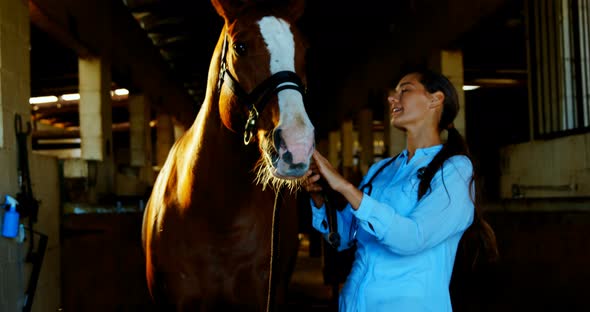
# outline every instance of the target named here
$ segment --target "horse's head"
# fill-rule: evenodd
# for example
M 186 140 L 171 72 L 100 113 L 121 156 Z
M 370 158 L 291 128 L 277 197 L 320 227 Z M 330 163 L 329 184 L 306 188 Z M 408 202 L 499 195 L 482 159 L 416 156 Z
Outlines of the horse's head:
M 305 47 L 302 36 L 294 25 L 303 11 L 303 0 L 262 1 L 212 0 L 213 5 L 225 21 L 218 48 L 220 49 L 220 71 L 218 84 L 220 116 L 225 126 L 235 132 L 244 134 L 244 144 L 257 141 L 262 154 L 259 178 L 265 183 L 280 180 L 288 180 L 295 181 L 307 171 L 314 147 L 314 128 L 304 108 L 303 95 L 305 91 Z

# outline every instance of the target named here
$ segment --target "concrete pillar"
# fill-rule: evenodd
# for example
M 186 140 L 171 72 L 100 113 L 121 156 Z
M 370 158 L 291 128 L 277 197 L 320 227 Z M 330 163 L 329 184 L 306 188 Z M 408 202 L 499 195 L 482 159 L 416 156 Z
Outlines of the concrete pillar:
M 332 165 L 336 168 L 338 168 L 340 164 L 340 156 L 341 140 L 340 131 L 335 130 L 337 131 L 330 131 L 328 140 L 329 144 L 327 158 Z
M 157 152 L 156 157 L 157 166 L 161 168 L 164 164 L 166 160 L 170 150 L 175 142 L 173 125 L 171 116 L 167 114 L 159 113 L 157 114 L 156 145 L 157 145 L 156 152 Z
M 151 115 L 150 103 L 148 98 L 144 95 L 130 95 L 129 100 L 130 126 L 130 166 L 139 167 L 140 171 L 139 180 L 148 184 L 152 186 L 154 173 L 152 167 L 152 147 L 150 121 Z
M 150 164 L 151 146 L 148 147 L 149 139 L 148 135 L 150 131 L 149 123 L 150 119 L 150 106 L 147 97 L 143 95 L 130 95 L 128 101 L 129 105 L 130 127 L 130 166 L 141 167 Z
M 461 50 L 440 50 L 432 54 L 429 66 L 434 70 L 439 72 L 448 77 L 456 88 L 459 100 L 460 110 L 454 122 L 455 128 L 465 137 L 465 98 L 463 88 L 464 80 L 463 55 Z
M 353 122 L 349 120 L 342 122 L 341 128 L 342 142 L 342 146 L 341 150 L 342 156 L 342 167 L 353 167 L 353 142 L 354 144 L 353 135 Z
M 80 100 L 79 105 L 81 148 L 82 158 L 89 161 L 89 179 L 96 181 L 91 181 L 90 185 L 94 184 L 90 191 L 105 194 L 113 193 L 115 186 L 115 173 L 114 158 L 112 148 L 112 108 L 110 91 L 111 81 L 110 65 L 103 59 L 93 58 L 91 59 L 79 59 L 79 78 Z M 96 200 L 92 194 L 91 201 Z
M 354 147 L 353 123 L 350 119 L 342 122 L 341 126 L 342 144 L 341 152 L 342 158 L 342 172 L 345 177 L 349 177 L 352 173 L 354 165 L 353 161 L 354 155 Z
M 16 145 L 16 141 L 14 129 L 14 117 L 17 113 L 21 115 L 23 124 L 30 120 L 30 108 L 28 101 L 30 94 L 30 58 L 29 47 L 30 43 L 28 6 L 21 1 L 10 0 L 8 1 L 0 1 L 0 106 L 0 148 L 14 149 Z
M 359 113 L 358 118 L 359 140 L 360 150 L 359 165 L 362 175 L 364 175 L 367 173 L 368 169 L 374 160 L 374 146 L 373 123 L 373 114 L 371 109 L 362 109 Z
M 26 124 L 30 119 L 30 108 L 28 101 L 30 94 L 30 63 L 29 45 L 30 41 L 29 28 L 29 19 L 27 2 L 14 0 L 1 0 L 0 5 L 0 178 L 0 201 L 4 201 L 3 195 L 8 194 L 14 197 L 19 189 L 17 178 L 17 147 L 14 126 L 15 114 L 19 114 L 22 119 L 24 129 L 26 132 Z M 20 244 L 14 239 L 0 237 L 0 311 L 11 312 L 21 311 L 24 303 L 25 275 L 24 257 L 26 253 L 26 244 Z M 0 209 L 0 221 L 3 220 L 4 209 Z M 0 231 L 3 226 L 0 222 Z

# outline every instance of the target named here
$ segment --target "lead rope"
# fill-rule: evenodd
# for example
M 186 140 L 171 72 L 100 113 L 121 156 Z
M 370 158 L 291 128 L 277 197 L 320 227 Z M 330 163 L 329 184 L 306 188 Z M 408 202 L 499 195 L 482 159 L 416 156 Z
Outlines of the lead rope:
M 274 296 L 274 282 L 275 282 L 273 274 L 274 269 L 276 269 L 276 260 L 275 253 L 278 254 L 278 250 L 279 234 L 277 225 L 279 221 L 278 200 L 280 196 L 281 190 L 280 188 L 276 193 L 273 210 L 272 221 L 271 242 L 270 253 L 270 263 L 269 278 L 268 287 L 269 287 L 267 299 L 266 311 L 269 312 L 274 309 L 270 308 L 274 306 L 273 298 Z

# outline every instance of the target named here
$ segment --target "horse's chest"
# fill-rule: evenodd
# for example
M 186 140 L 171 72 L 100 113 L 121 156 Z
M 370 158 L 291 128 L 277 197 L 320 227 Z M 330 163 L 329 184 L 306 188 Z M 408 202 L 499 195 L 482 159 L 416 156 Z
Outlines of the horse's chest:
M 203 250 L 208 251 L 202 256 L 205 261 L 215 265 L 231 267 L 241 263 L 254 263 L 267 261 L 270 248 L 271 235 L 272 229 L 272 216 L 267 218 L 258 214 L 248 213 L 241 214 L 237 213 L 232 215 L 221 216 L 217 219 L 204 218 L 197 221 L 198 227 L 190 226 L 185 229 L 190 233 L 187 237 L 191 237 L 186 243 L 193 246 L 202 246 Z

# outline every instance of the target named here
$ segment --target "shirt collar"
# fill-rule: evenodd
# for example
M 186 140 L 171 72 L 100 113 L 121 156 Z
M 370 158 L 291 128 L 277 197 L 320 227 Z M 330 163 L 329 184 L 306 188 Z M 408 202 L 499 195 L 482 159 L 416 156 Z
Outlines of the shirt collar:
M 442 148 L 443 147 L 442 143 L 437 145 L 430 146 L 428 147 L 420 148 L 416 149 L 416 151 L 415 156 L 422 155 L 426 156 L 430 155 L 434 155 L 439 152 Z M 400 156 L 403 158 L 407 158 L 408 156 L 408 152 L 407 148 L 401 152 Z

